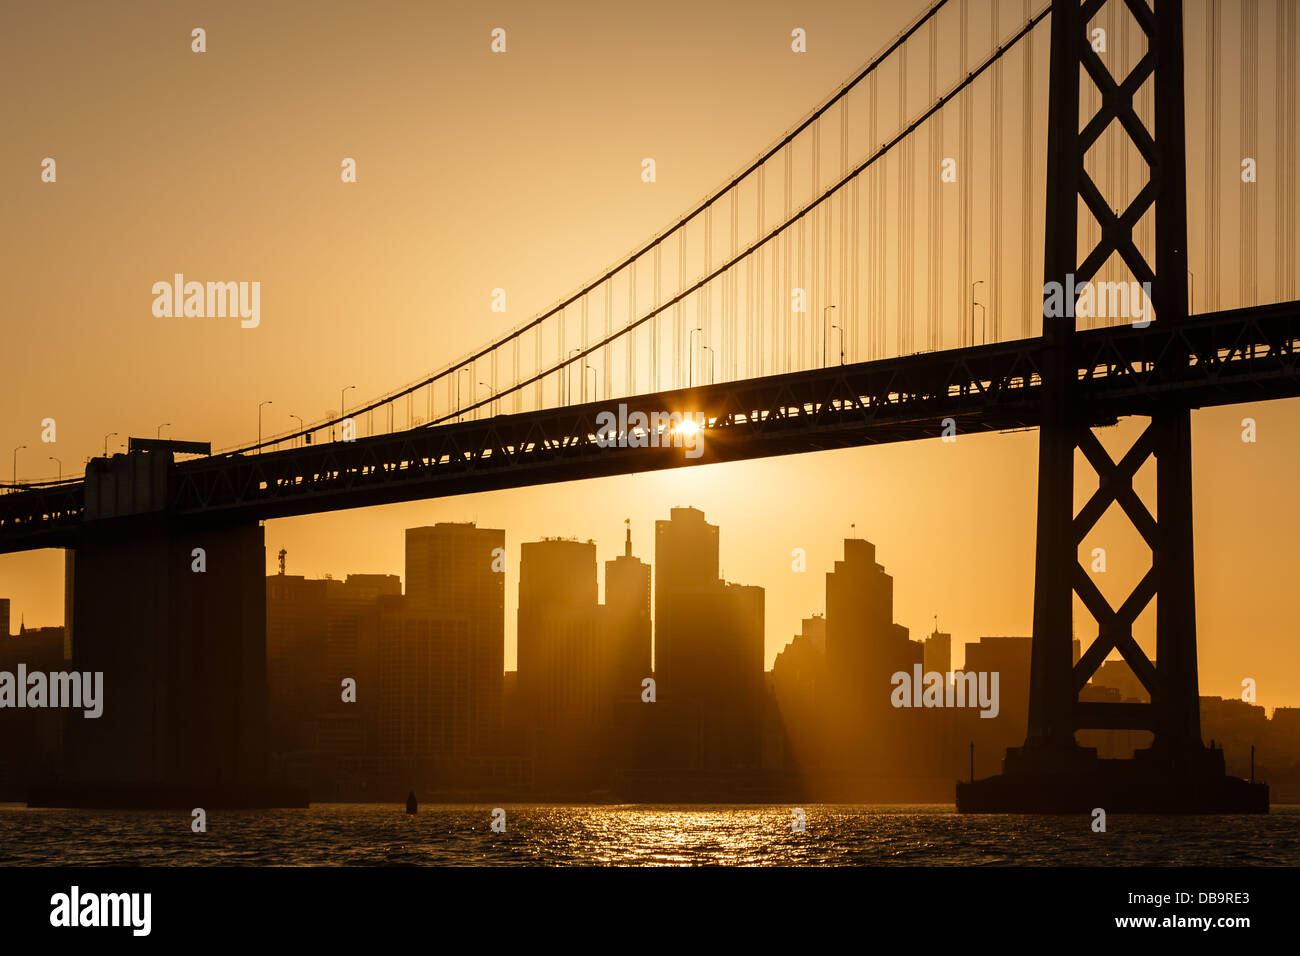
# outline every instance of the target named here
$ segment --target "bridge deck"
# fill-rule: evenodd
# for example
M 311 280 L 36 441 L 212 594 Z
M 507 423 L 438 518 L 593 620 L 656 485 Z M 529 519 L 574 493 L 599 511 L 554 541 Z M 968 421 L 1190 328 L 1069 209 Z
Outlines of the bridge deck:
M 1038 338 L 942 351 L 442 425 L 263 454 L 207 457 L 177 464 L 167 491 L 169 515 L 175 520 L 227 524 L 562 481 L 940 436 L 949 418 L 959 434 L 1037 426 L 1039 418 L 1040 360 L 1045 341 Z M 1111 327 L 1075 333 L 1069 346 L 1076 375 L 1072 400 L 1080 424 L 1102 424 L 1165 406 L 1201 407 L 1300 396 L 1295 350 L 1300 339 L 1300 301 L 1196 316 L 1183 324 Z M 37 486 L 0 497 L 0 552 L 74 546 L 86 521 L 83 481 Z M 699 457 L 688 457 L 681 447 L 601 447 L 598 415 L 622 404 L 630 410 L 691 412 L 705 417 Z

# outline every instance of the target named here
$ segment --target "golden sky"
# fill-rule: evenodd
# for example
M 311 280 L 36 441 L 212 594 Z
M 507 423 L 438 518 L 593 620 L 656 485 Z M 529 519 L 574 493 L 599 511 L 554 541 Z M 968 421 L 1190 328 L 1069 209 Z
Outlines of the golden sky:
M 353 384 L 349 405 L 423 376 L 540 312 L 665 227 L 791 128 L 917 15 L 922 3 L 666 2 L 644 7 L 594 3 L 57 3 L 6 8 L 0 15 L 0 245 L 5 300 L 0 399 L 0 473 L 9 478 L 16 445 L 20 478 L 79 470 L 88 456 L 169 421 L 168 435 L 226 446 L 254 438 L 260 401 L 268 434 L 339 408 L 339 390 Z M 508 532 L 507 667 L 513 667 L 518 543 L 550 534 L 596 539 L 601 562 L 622 552 L 623 519 L 631 518 L 635 553 L 649 561 L 653 523 L 675 505 L 694 505 L 720 526 L 725 577 L 767 588 L 767 665 L 807 615 L 824 610 L 824 579 L 851 528 L 873 541 L 895 584 L 896 618 L 918 638 L 937 622 L 960 643 L 986 635 L 1028 635 L 1031 620 L 1036 433 L 1019 433 L 841 451 L 503 492 L 268 523 L 268 571 L 284 546 L 291 573 L 402 572 L 403 527 L 465 519 Z M 1264 706 L 1300 705 L 1300 655 L 1292 602 L 1300 515 L 1293 502 L 1300 435 L 1300 400 L 1194 412 L 1196 559 L 1202 693 L 1237 697 L 1243 677 L 1254 677 Z M 150 287 L 179 271 L 195 279 L 261 281 L 261 322 L 155 319 Z M 0 555 L 0 593 L 30 625 L 62 622 L 61 554 Z M 1150 560 L 1125 522 L 1108 515 L 1083 545 L 1109 549 L 1103 591 L 1117 604 Z M 1194 243 L 1205 127 L 1189 116 Z M 989 49 L 989 3 L 972 0 L 972 59 Z M 1189 56 L 1204 44 L 1204 3 L 1188 3 Z M 1101 434 L 1114 455 L 1137 434 L 1131 421 Z M 1235 248 L 1217 295 L 1231 307 Z M 507 29 L 508 53 L 489 53 L 491 28 Z M 490 291 L 509 289 L 509 312 L 490 312 Z M 791 28 L 807 30 L 808 53 L 790 53 Z M 342 158 L 357 159 L 357 184 L 339 182 Z M 640 182 L 642 157 L 657 159 L 657 183 Z M 40 421 L 57 420 L 57 444 L 40 443 Z M 56 158 L 57 183 L 40 182 L 41 159 Z M 191 53 L 192 28 L 207 30 L 207 53 Z M 1014 24 L 1024 4 L 1002 0 L 1002 22 Z M 1239 440 L 1245 416 L 1258 421 L 1257 443 Z M 1141 622 L 1140 643 L 1154 653 L 1150 610 Z M 791 571 L 791 549 L 806 549 L 807 573 Z M 1080 502 L 1095 483 L 1080 469 Z M 1236 137 L 1230 99 L 1223 137 Z

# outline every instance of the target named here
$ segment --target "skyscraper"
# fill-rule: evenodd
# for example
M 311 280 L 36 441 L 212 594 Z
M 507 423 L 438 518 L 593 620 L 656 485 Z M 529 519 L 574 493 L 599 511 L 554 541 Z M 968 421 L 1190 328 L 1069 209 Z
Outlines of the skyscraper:
M 890 675 L 899 670 L 909 670 L 915 659 L 915 651 L 909 644 L 907 628 L 893 622 L 893 579 L 876 560 L 875 544 L 862 539 L 845 539 L 845 558 L 835 562 L 834 570 L 826 574 L 826 651 L 829 671 L 855 683 L 874 701 L 888 703 Z
M 673 744 L 683 766 L 709 770 L 751 768 L 758 765 L 764 677 L 764 590 L 720 581 L 718 527 L 707 523 L 702 512 L 692 508 L 672 508 L 669 521 L 656 521 L 655 662 L 658 690 L 673 719 L 665 722 L 680 739 Z
M 693 508 L 674 507 L 670 511 L 670 520 L 655 522 L 655 551 L 654 666 L 661 691 L 669 690 L 676 680 L 682 640 L 689 622 L 679 625 L 681 599 L 686 594 L 697 590 L 714 591 L 719 585 L 719 528 L 707 523 L 703 512 Z
M 833 718 L 832 727 L 843 768 L 851 774 L 882 773 L 905 762 L 906 752 L 899 739 L 904 733 L 903 722 L 914 718 L 910 711 L 904 714 L 890 706 L 891 676 L 898 671 L 911 672 L 913 664 L 923 662 L 922 646 L 909 640 L 907 628 L 893 622 L 893 579 L 877 561 L 874 543 L 861 539 L 845 539 L 845 555 L 826 576 L 826 661 Z
M 934 672 L 945 675 L 951 672 L 951 634 L 937 631 L 937 626 L 935 631 L 924 640 L 924 673 Z
M 463 633 L 468 641 L 468 681 L 465 692 L 470 750 L 481 753 L 494 749 L 499 745 L 502 719 L 502 686 L 504 665 L 505 563 L 505 530 L 481 529 L 472 523 L 438 523 L 431 527 L 409 528 L 406 532 L 406 598 L 404 613 L 433 617 L 456 624 L 455 633 Z
M 538 778 L 549 784 L 573 785 L 588 782 L 601 773 L 614 694 L 611 651 L 600 630 L 595 543 L 550 538 L 521 545 L 518 615 L 518 688 L 531 739 L 527 744 L 536 757 Z
M 612 657 L 612 678 L 615 683 L 617 696 L 638 695 L 642 679 L 651 676 L 652 631 L 651 616 L 651 566 L 632 556 L 631 527 L 626 530 L 624 553 L 605 563 L 605 596 L 604 629 Z

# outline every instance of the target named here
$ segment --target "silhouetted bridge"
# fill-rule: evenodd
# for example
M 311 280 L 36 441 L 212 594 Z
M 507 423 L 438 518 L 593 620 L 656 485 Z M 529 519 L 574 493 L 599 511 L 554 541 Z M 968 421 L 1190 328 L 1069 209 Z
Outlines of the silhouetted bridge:
M 78 669 L 104 670 L 110 682 L 105 716 L 68 737 L 79 778 L 107 794 L 138 793 L 142 781 L 172 795 L 261 779 L 265 771 L 264 519 L 538 484 L 880 443 L 1037 427 L 1039 483 L 1029 737 L 1007 753 L 1004 775 L 957 786 L 962 810 L 1266 810 L 1268 788 L 1225 776 L 1222 755 L 1200 741 L 1193 564 L 1190 409 L 1298 396 L 1294 144 L 1274 164 L 1277 303 L 1218 310 L 1219 233 L 1207 227 L 1210 309 L 1192 315 L 1189 290 L 1183 20 L 1180 0 L 1056 0 L 1007 32 L 993 6 L 994 49 L 974 64 L 961 44 L 952 84 L 941 94 L 940 0 L 865 68 L 752 164 L 680 220 L 550 310 L 439 372 L 358 407 L 224 453 L 176 464 L 168 451 L 141 451 L 90 461 L 84 481 L 28 482 L 0 497 L 0 552 L 68 548 L 69 622 Z M 1122 510 L 1152 550 L 1152 567 L 1118 608 L 1111 607 L 1078 563 L 1078 543 L 1111 504 Z M 1003 209 L 1034 180 L 1033 35 L 1051 11 L 1042 272 L 1034 273 L 1029 203 L 1020 204 L 1017 278 Z M 1077 330 L 1074 312 L 1038 311 L 1038 281 L 1074 290 L 1121 276 L 1150 295 L 1139 321 Z M 605 447 L 597 417 L 618 408 L 703 415 L 698 458 L 677 447 Z M 1151 697 L 1148 705 L 1080 703 L 1078 693 L 1112 651 L 1122 655 Z M 1155 741 L 1131 761 L 1103 761 L 1074 741 L 1076 729 L 1150 729 Z M 1257 192 L 1244 193 L 1240 244 L 1243 299 L 1259 288 Z M 988 189 L 989 304 L 976 301 L 971 197 Z M 1295 16 L 1278 5 L 1278 109 L 1294 102 Z M 1090 429 L 1127 416 L 1149 416 L 1149 427 L 1119 461 L 1112 461 Z M 978 82 L 989 84 L 992 159 L 981 174 L 970 131 Z M 906 54 L 928 38 L 929 89 L 916 111 Z M 1096 622 L 1096 637 L 1076 665 L 1071 658 L 1076 595 Z M 897 66 L 898 125 L 882 130 L 877 84 Z M 941 113 L 959 110 L 961 177 L 939 178 L 950 162 Z M 1098 488 L 1080 512 L 1073 507 L 1076 451 L 1098 472 Z M 1157 600 L 1155 665 L 1133 638 L 1133 622 Z M 1006 149 L 1002 95 L 1009 86 L 1022 111 L 1020 149 Z M 1139 467 L 1155 458 L 1158 506 L 1153 515 L 1131 487 Z M 1243 125 L 1258 124 L 1253 63 L 1243 52 Z M 828 182 L 822 149 L 828 128 L 841 155 Z M 917 264 L 920 208 L 929 216 L 922 269 Z M 364 436 L 320 442 L 337 425 L 350 432 L 364 420 Z M 1216 183 L 1218 141 L 1206 139 L 1208 176 Z M 1024 70 L 1017 83 L 1005 84 L 1012 50 Z M 1094 47 L 1096 24 L 1110 25 L 1111 46 Z M 1257 44 L 1258 23 L 1243 12 L 1243 37 Z M 951 230 L 962 248 L 954 265 L 942 239 Z M 1127 188 L 1130 157 L 1141 160 L 1136 193 Z M 855 97 L 863 101 L 867 122 L 850 121 Z M 1277 125 L 1294 140 L 1295 117 L 1282 114 Z M 796 143 L 811 160 L 796 178 Z M 983 344 L 977 344 L 976 308 L 984 308 Z

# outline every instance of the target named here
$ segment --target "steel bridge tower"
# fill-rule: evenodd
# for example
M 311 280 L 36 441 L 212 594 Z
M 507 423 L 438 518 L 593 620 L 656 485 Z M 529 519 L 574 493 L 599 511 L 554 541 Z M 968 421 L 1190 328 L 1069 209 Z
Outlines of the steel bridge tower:
M 1196 647 L 1189 405 L 1184 401 L 1151 401 L 1148 427 L 1118 462 L 1103 449 L 1083 411 L 1072 348 L 1075 326 L 1072 307 L 1059 317 L 1049 315 L 1045 285 L 1043 384 L 1038 480 L 1036 561 L 1028 731 L 1024 746 L 1007 750 L 1002 775 L 957 785 L 957 804 L 962 811 L 1075 812 L 1099 807 L 1124 812 L 1267 812 L 1268 787 L 1226 776 L 1222 751 L 1207 749 L 1201 741 Z M 1087 40 L 1087 25 L 1108 0 L 1054 0 L 1052 7 L 1044 279 L 1067 291 L 1091 280 L 1114 253 L 1120 257 L 1137 282 L 1149 284 L 1156 323 L 1185 324 L 1188 318 L 1186 169 L 1182 0 L 1123 0 L 1147 39 L 1147 51 L 1127 77 L 1117 81 Z M 1112 504 L 1117 504 L 1152 551 L 1152 566 L 1118 609 L 1110 606 L 1077 558 L 1082 539 Z M 1149 179 L 1123 212 L 1116 213 L 1085 170 L 1086 155 L 1112 123 L 1117 123 L 1149 166 Z M 1119 652 L 1150 695 L 1150 703 L 1080 702 L 1079 693 L 1113 649 Z M 1155 736 L 1151 747 L 1126 760 L 1104 760 L 1075 741 L 1074 732 L 1085 729 L 1148 730 Z M 1073 599 L 1076 593 L 1096 625 L 1096 637 L 1076 664 L 1073 659 Z M 1080 511 L 1074 512 L 1075 450 L 1079 450 L 1098 476 L 1098 489 Z M 1133 638 L 1133 623 L 1154 598 L 1156 605 L 1156 661 L 1151 661 Z M 1157 507 L 1153 516 L 1131 485 L 1135 474 L 1150 457 L 1156 461 Z M 1155 262 L 1149 263 L 1135 243 L 1136 224 L 1153 205 L 1155 213 Z M 1080 128 L 1080 71 L 1085 71 L 1101 92 L 1101 107 Z M 1082 255 L 1078 239 L 1079 199 L 1101 226 L 1101 239 Z M 1149 129 L 1134 108 L 1133 96 L 1150 77 L 1154 85 L 1154 129 Z

